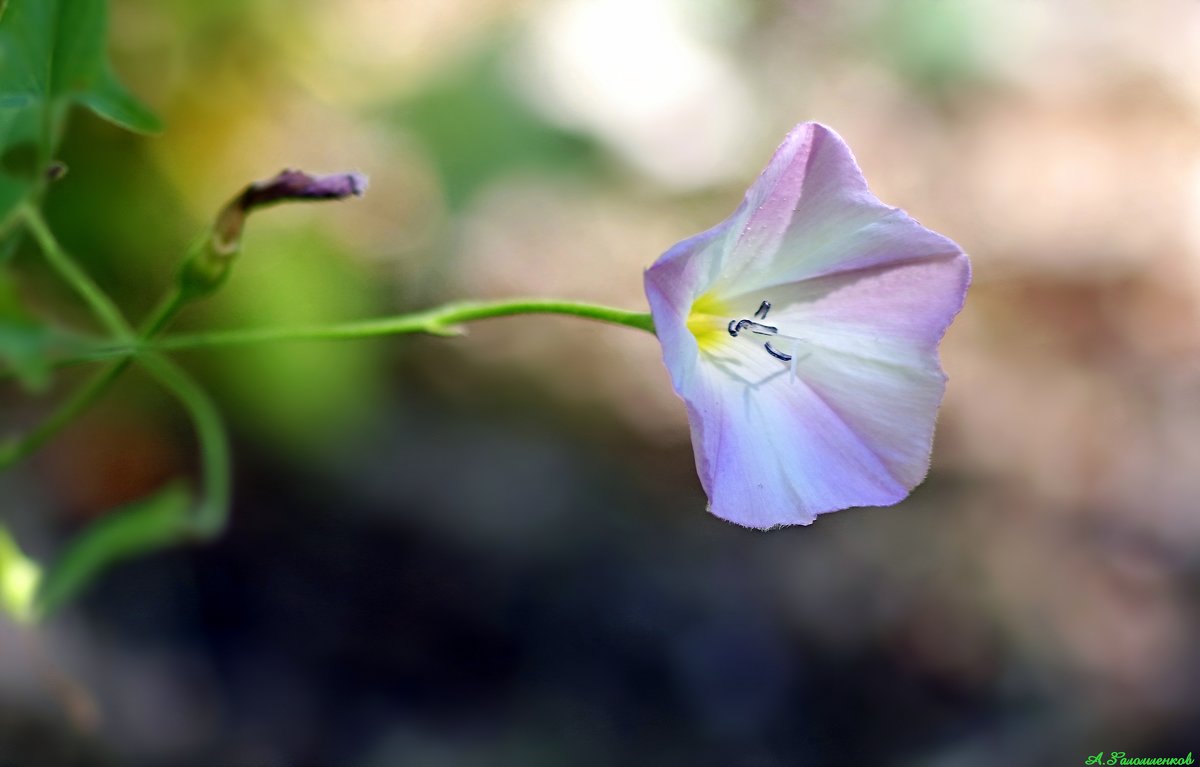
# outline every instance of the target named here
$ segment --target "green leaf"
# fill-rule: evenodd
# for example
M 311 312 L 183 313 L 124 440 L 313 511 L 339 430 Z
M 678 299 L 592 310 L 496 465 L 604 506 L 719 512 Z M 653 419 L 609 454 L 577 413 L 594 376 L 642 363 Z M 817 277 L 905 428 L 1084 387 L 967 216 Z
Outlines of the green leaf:
M 0 98 L 7 99 L 20 96 L 35 99 L 51 93 L 48 75 L 52 71 L 53 48 L 56 32 L 55 18 L 59 0 L 40 2 L 36 0 L 13 0 L 0 20 Z
M 46 570 L 36 594 L 35 605 L 38 614 L 47 614 L 81 592 L 102 572 L 116 563 L 181 542 L 189 536 L 188 512 L 191 501 L 188 493 L 181 485 L 173 484 L 155 494 L 111 513 L 92 525 L 71 542 L 64 553 Z
M 117 81 L 106 57 L 107 0 L 9 0 L 0 19 L 0 220 L 29 189 L 53 150 L 67 106 L 73 103 L 87 106 L 100 117 L 131 130 L 150 133 L 162 129 L 158 119 Z M 34 173 L 12 172 L 10 152 L 27 144 L 31 145 Z
M 106 13 L 105 0 L 10 0 L 6 13 L 0 20 L 0 95 L 22 95 L 41 101 L 86 92 L 103 73 L 106 65 L 105 51 Z
M 20 107 L 0 108 L 0 223 L 4 222 L 28 192 L 37 179 L 38 151 L 42 119 L 39 111 L 32 100 L 27 99 L 25 105 Z
M 100 117 L 129 130 L 142 133 L 157 133 L 162 131 L 163 127 L 160 119 L 139 101 L 119 82 L 111 71 L 106 71 L 93 88 L 80 97 L 80 102 L 89 108 Z
M 10 614 L 19 622 L 26 623 L 31 622 L 35 616 L 34 602 L 42 576 L 41 568 L 35 561 L 25 556 L 6 529 L 0 525 L 0 609 Z

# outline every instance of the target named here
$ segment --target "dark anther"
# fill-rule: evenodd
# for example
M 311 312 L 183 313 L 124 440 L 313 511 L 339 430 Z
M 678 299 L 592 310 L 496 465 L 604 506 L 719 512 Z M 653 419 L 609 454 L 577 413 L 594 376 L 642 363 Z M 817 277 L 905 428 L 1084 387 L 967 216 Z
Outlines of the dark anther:
M 729 323 L 728 330 L 731 336 L 737 337 L 740 332 L 744 330 L 749 329 L 753 332 L 760 335 L 776 335 L 779 328 L 759 323 L 748 319 L 742 319 L 737 321 L 732 321 Z
M 754 317 L 765 320 L 769 311 L 771 308 L 770 302 L 764 300 L 754 315 Z
M 770 355 L 782 361 L 790 361 L 794 358 L 790 355 L 780 352 L 772 347 L 770 343 L 767 342 L 763 345 Z

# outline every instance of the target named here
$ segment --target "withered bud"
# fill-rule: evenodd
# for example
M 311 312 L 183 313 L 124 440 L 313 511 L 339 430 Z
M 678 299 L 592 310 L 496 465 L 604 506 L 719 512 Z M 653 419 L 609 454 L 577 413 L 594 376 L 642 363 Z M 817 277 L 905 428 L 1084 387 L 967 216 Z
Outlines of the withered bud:
M 185 293 L 194 296 L 206 295 L 216 289 L 226 277 L 230 263 L 239 250 L 242 233 L 247 215 L 257 209 L 285 202 L 317 201 L 343 199 L 364 194 L 368 183 L 366 176 L 358 173 L 344 173 L 321 176 L 314 176 L 295 169 L 285 169 L 271 179 L 251 183 L 221 209 L 210 231 L 191 253 L 181 274 L 181 285 Z

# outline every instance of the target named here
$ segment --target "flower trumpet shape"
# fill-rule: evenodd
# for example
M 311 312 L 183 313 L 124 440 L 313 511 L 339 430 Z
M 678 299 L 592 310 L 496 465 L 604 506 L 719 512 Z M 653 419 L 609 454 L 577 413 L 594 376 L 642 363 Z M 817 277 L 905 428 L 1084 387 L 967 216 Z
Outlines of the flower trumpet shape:
M 712 229 L 673 246 L 645 272 L 645 288 L 674 388 L 687 405 L 697 469 L 714 515 L 754 529 L 812 522 L 820 514 L 849 507 L 891 505 L 903 499 L 927 474 L 936 415 L 947 381 L 938 361 L 937 345 L 963 304 L 970 277 L 969 261 L 957 245 L 872 195 L 847 145 L 830 128 L 807 122 L 792 130 L 733 215 Z

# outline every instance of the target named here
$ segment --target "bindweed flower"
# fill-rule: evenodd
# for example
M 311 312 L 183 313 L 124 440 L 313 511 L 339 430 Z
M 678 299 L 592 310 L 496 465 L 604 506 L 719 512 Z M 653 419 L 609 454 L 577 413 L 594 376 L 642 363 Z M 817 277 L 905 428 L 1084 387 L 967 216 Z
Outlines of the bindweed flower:
M 886 206 L 872 195 L 847 145 L 829 127 L 807 122 L 792 130 L 733 215 L 712 229 L 674 245 L 645 272 L 645 288 L 673 387 L 686 403 L 698 472 L 715 516 L 752 528 L 811 523 L 819 514 L 855 506 L 882 506 L 897 503 L 922 481 L 928 470 L 934 426 L 946 379 L 938 361 L 937 344 L 963 304 L 970 277 L 969 260 L 954 242 L 929 230 L 897 208 Z

